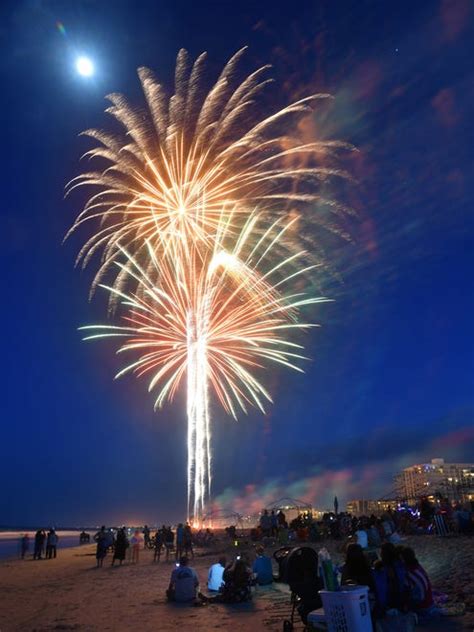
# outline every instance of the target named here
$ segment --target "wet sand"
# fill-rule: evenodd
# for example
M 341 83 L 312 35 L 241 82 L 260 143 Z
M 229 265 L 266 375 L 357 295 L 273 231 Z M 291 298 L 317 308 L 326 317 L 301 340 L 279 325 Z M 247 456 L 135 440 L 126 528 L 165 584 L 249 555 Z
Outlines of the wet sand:
M 291 613 L 288 586 L 281 584 L 256 589 L 252 603 L 232 606 L 219 604 L 197 607 L 167 604 L 164 596 L 174 562 L 153 564 L 151 551 L 141 551 L 140 564 L 124 563 L 123 567 L 110 567 L 111 557 L 106 558 L 103 569 L 95 569 L 95 545 L 60 550 L 57 560 L 11 560 L 0 563 L 0 632 L 20 631 L 24 632 L 62 630 L 95 631 L 111 630 L 119 632 L 138 630 L 143 632 L 175 630 L 191 630 L 195 632 L 226 630 L 251 632 L 261 630 L 282 631 L 284 619 Z M 435 588 L 449 595 L 448 605 L 463 604 L 467 613 L 463 616 L 449 617 L 438 623 L 419 629 L 428 632 L 454 632 L 474 629 L 474 540 L 466 538 L 438 539 L 431 537 L 417 537 L 409 540 L 432 578 Z M 212 551 L 199 551 L 193 564 L 204 587 L 208 568 L 216 559 L 223 546 Z M 337 543 L 325 543 L 337 561 L 340 556 Z M 296 629 L 303 630 L 301 623 Z

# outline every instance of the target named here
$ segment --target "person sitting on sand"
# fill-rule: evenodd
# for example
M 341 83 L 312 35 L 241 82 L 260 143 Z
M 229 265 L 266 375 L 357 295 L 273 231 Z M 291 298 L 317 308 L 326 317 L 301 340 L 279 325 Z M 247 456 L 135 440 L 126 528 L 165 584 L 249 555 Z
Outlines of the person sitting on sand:
M 103 567 L 103 562 L 107 554 L 108 545 L 109 537 L 106 531 L 105 525 L 103 525 L 99 531 L 95 534 L 94 539 L 97 544 L 96 553 L 97 567 Z
M 431 583 L 426 572 L 417 559 L 414 551 L 411 547 L 400 546 L 399 552 L 407 572 L 407 581 L 409 589 L 409 601 L 411 609 L 415 611 L 421 618 L 430 618 L 434 616 L 439 616 L 440 610 L 434 604 Z
M 111 565 L 114 566 L 115 560 L 118 560 L 121 566 L 125 558 L 127 549 L 129 545 L 128 539 L 126 535 L 125 529 L 123 527 L 118 530 L 114 549 L 114 553 Z
M 361 586 L 368 586 L 370 591 L 374 592 L 374 583 L 369 563 L 361 546 L 355 543 L 350 543 L 346 549 L 346 554 L 345 563 L 342 570 L 341 585 L 349 585 L 353 584 Z
M 256 554 L 257 556 L 254 562 L 252 570 L 255 575 L 256 580 L 257 584 L 262 585 L 267 585 L 273 583 L 273 573 L 271 560 L 268 556 L 264 555 L 264 548 L 261 544 L 256 547 Z
M 374 573 L 376 604 L 376 615 L 382 619 L 388 610 L 397 610 L 401 612 L 408 612 L 409 595 L 406 570 L 400 559 L 396 548 L 391 542 L 386 542 L 381 547 L 381 560 L 377 560 L 374 565 Z
M 357 529 L 354 534 L 357 539 L 357 544 L 361 546 L 362 549 L 367 549 L 368 547 L 368 535 L 362 523 L 359 523 Z
M 226 557 L 220 557 L 218 563 L 212 565 L 209 570 L 208 577 L 208 590 L 214 592 L 218 592 L 224 583 L 223 577 L 226 565 Z
M 195 602 L 199 583 L 198 577 L 195 570 L 188 565 L 188 557 L 182 556 L 178 564 L 171 574 L 169 587 L 166 592 L 167 600 L 182 603 L 188 603 Z
M 139 531 L 137 529 L 133 535 L 130 542 L 131 546 L 131 563 L 139 563 L 139 553 L 140 549 L 143 539 Z
M 241 603 L 250 601 L 252 597 L 251 592 L 251 585 L 252 573 L 245 560 L 241 556 L 237 556 L 236 561 L 225 569 L 223 577 L 224 583 L 219 592 L 219 594 L 213 597 L 206 597 L 203 595 L 199 595 L 203 602 L 230 603 Z

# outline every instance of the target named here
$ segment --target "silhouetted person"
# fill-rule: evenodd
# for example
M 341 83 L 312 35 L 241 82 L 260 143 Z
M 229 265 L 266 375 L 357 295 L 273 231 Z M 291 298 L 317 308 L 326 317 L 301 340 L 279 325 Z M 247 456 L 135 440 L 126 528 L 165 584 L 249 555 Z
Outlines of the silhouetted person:
M 35 535 L 34 550 L 34 554 L 33 559 L 42 559 L 42 555 L 45 538 L 45 532 L 40 529 L 38 529 Z
M 24 559 L 29 550 L 29 536 L 26 532 L 20 539 L 20 553 L 21 559 Z
M 146 525 L 145 525 L 143 530 L 144 540 L 144 548 L 147 548 L 150 542 L 150 530 L 148 526 Z
M 170 553 L 173 549 L 174 543 L 174 534 L 171 528 L 171 526 L 168 526 L 165 530 L 164 538 L 164 542 L 166 551 L 166 562 L 167 560 L 168 562 Z
M 49 559 L 57 557 L 57 551 L 58 537 L 54 529 L 50 529 L 47 536 L 46 551 L 46 558 Z
M 272 537 L 276 537 L 278 533 L 278 519 L 276 515 L 274 510 L 272 510 L 270 516 L 271 529 L 271 533 Z
M 341 584 L 344 585 L 354 584 L 364 586 L 368 586 L 371 591 L 374 591 L 374 583 L 369 563 L 361 546 L 355 543 L 352 543 L 347 546 L 345 563 L 342 570 Z
M 184 527 L 182 523 L 179 523 L 176 529 L 176 542 L 175 557 L 177 561 L 184 553 Z
M 103 567 L 103 562 L 107 554 L 107 549 L 109 545 L 109 537 L 106 531 L 105 526 L 102 526 L 100 530 L 95 534 L 94 539 L 97 544 L 96 553 L 97 567 Z
M 183 539 L 183 543 L 184 555 L 188 556 L 188 558 L 190 553 L 192 559 L 194 559 L 193 542 L 193 536 L 191 527 L 188 523 L 184 526 Z
M 118 560 L 121 566 L 125 558 L 127 549 L 129 545 L 128 539 L 124 528 L 120 528 L 117 533 L 116 541 L 115 542 L 114 553 L 111 565 L 114 566 L 115 560 Z
M 260 526 L 264 537 L 267 537 L 271 535 L 271 531 L 272 525 L 271 518 L 269 514 L 267 509 L 265 509 L 264 512 L 260 518 Z
M 154 552 L 154 556 L 153 561 L 155 562 L 160 561 L 163 544 L 164 540 L 163 539 L 163 530 L 158 529 L 155 534 L 154 539 L 153 537 Z

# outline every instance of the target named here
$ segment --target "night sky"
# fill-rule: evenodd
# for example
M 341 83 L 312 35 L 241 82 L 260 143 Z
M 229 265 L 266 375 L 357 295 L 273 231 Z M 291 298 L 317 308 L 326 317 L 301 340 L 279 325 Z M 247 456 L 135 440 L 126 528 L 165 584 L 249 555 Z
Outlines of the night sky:
M 474 269 L 473 204 L 474 7 L 469 0 L 396 1 L 210 2 L 95 0 L 19 0 L 3 2 L 0 10 L 2 157 L 2 375 L 0 462 L 0 523 L 5 525 L 159 522 L 184 518 L 186 501 L 186 421 L 183 395 L 156 415 L 145 383 L 130 377 L 112 381 L 119 364 L 112 345 L 83 343 L 77 326 L 104 321 L 104 298 L 87 299 L 93 271 L 73 268 L 81 239 L 61 241 L 82 206 L 81 194 L 64 199 L 64 184 L 80 172 L 79 157 L 91 145 L 77 134 L 90 127 L 110 127 L 104 95 L 122 91 L 138 104 L 143 103 L 135 68 L 146 64 L 171 87 L 176 53 L 183 46 L 194 56 L 208 50 L 212 77 L 239 47 L 248 44 L 244 71 L 271 62 L 277 83 L 266 102 L 271 107 L 316 91 L 332 92 L 336 100 L 312 121 L 320 137 L 346 139 L 361 150 L 347 165 L 356 182 L 338 192 L 359 214 L 351 229 L 353 243 L 319 234 L 331 271 L 316 279 L 333 303 L 317 307 L 315 317 L 322 326 L 305 340 L 312 358 L 304 374 L 270 371 L 267 382 L 275 401 L 265 417 L 254 412 L 236 422 L 214 408 L 214 507 L 252 512 L 285 495 L 329 508 L 336 493 L 341 504 L 354 497 L 379 498 L 393 490 L 392 476 L 399 468 L 434 457 L 474 462 L 473 313 L 472 273 Z M 79 77 L 74 66 L 77 53 L 88 54 L 97 66 L 95 76 Z

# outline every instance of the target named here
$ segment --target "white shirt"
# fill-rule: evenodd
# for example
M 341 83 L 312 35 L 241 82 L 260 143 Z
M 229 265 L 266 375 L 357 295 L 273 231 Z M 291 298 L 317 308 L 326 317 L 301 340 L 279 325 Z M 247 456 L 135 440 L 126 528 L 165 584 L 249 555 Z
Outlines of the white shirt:
M 225 581 L 223 581 L 224 567 L 220 563 L 216 563 L 210 567 L 208 577 L 208 590 L 218 591 Z

